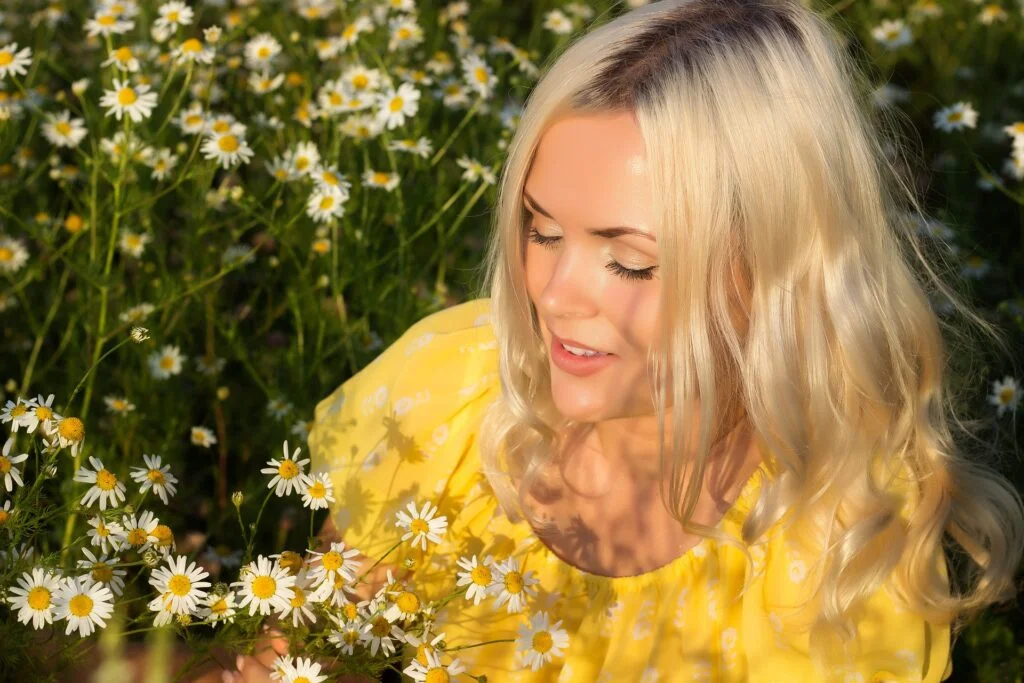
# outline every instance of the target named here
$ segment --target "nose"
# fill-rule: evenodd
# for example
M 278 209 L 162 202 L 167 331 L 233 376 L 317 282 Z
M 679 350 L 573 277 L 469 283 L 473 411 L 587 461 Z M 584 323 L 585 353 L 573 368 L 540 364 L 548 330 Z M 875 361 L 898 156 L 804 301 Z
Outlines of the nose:
M 563 248 L 547 282 L 539 297 L 537 304 L 548 319 L 580 317 L 584 318 L 596 315 L 599 292 L 594 276 L 587 274 L 584 254 Z

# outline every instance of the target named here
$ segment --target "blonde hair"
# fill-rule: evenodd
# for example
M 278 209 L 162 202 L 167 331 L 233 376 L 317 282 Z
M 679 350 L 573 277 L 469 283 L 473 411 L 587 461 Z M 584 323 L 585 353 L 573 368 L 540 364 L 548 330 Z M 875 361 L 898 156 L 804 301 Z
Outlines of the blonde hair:
M 672 391 L 672 425 L 684 425 L 686 397 L 699 396 L 701 427 L 696 451 L 684 450 L 684 433 L 672 433 L 671 452 L 661 452 L 661 472 L 670 482 L 669 508 L 685 529 L 736 544 L 726 533 L 690 521 L 712 447 L 728 428 L 713 420 L 735 398 L 772 453 L 771 471 L 742 529 L 743 542 L 750 545 L 791 510 L 821 557 L 811 647 L 821 656 L 826 636 L 853 637 L 852 609 L 890 578 L 897 597 L 930 621 L 958 625 L 990 604 L 1015 597 L 1013 577 L 1024 548 L 1024 507 L 1014 487 L 994 469 L 968 458 L 953 442 L 952 424 L 967 430 L 954 405 L 941 322 L 928 296 L 945 297 L 960 314 L 1006 351 L 1005 340 L 942 280 L 953 269 L 940 252 L 916 237 L 914 227 L 928 220 L 903 172 L 887 157 L 904 153 L 890 116 L 870 107 L 870 84 L 843 53 L 845 40 L 824 19 L 793 0 L 663 0 L 623 14 L 577 37 L 546 69 L 528 98 L 502 172 L 481 293 L 491 298 L 493 326 L 498 340 L 501 394 L 484 415 L 479 438 L 484 472 L 505 514 L 544 527 L 524 506 L 525 496 L 544 467 L 555 460 L 559 435 L 588 428 L 562 419 L 552 403 L 548 365 L 536 317 L 525 290 L 523 188 L 538 141 L 549 124 L 566 114 L 631 112 L 643 136 L 658 220 L 664 357 L 654 356 L 658 429 L 664 434 L 666 392 Z M 742 339 L 730 322 L 738 263 L 751 297 Z M 944 543 L 947 533 L 971 565 L 948 579 Z

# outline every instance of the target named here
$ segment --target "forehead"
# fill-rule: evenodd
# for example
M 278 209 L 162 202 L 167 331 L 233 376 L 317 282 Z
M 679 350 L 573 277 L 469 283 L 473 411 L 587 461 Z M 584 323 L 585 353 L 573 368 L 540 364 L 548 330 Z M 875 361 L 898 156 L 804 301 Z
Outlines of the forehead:
M 644 141 L 632 115 L 628 112 L 609 114 L 572 114 L 555 121 L 542 133 L 526 181 L 526 191 L 557 217 L 563 215 L 595 225 L 608 225 L 610 210 L 636 213 L 649 206 L 649 186 Z

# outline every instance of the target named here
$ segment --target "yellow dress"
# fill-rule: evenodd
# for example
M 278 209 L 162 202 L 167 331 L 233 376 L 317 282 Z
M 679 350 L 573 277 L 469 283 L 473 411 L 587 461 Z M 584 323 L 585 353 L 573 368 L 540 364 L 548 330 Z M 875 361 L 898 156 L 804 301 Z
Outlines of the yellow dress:
M 748 591 L 740 595 L 748 565 L 737 548 L 707 538 L 671 563 L 639 576 L 609 577 L 590 574 L 566 563 L 541 543 L 525 520 L 514 524 L 501 512 L 481 471 L 475 429 L 486 405 L 500 394 L 496 341 L 489 323 L 490 299 L 468 301 L 423 318 L 368 365 L 317 404 L 309 441 L 313 469 L 331 472 L 336 501 L 331 510 L 345 543 L 376 559 L 402 538 L 394 516 L 411 502 L 431 501 L 447 519 L 448 529 L 440 544 L 428 543 L 426 551 L 403 544 L 385 560 L 394 565 L 408 558 L 417 564 L 409 584 L 422 601 L 441 599 L 455 591 L 462 557 L 518 558 L 521 572 L 537 580 L 522 612 L 511 614 L 490 595 L 475 605 L 462 594 L 437 611 L 433 633 L 444 633 L 448 649 L 495 640 L 514 640 L 530 615 L 545 610 L 570 638 L 560 655 L 536 670 L 522 667 L 514 641 L 450 651 L 474 675 L 486 674 L 490 682 L 515 681 L 627 682 L 728 681 L 787 683 L 798 681 L 942 681 L 951 674 L 949 627 L 937 626 L 899 608 L 885 589 L 872 596 L 857 623 L 859 648 L 843 670 L 815 671 L 809 656 L 807 633 L 788 628 L 783 618 L 788 598 L 794 600 L 811 564 L 782 533 L 770 533 L 750 548 L 756 577 Z M 740 526 L 768 472 L 762 464 L 718 526 L 739 539 Z M 406 646 L 407 662 L 416 648 Z

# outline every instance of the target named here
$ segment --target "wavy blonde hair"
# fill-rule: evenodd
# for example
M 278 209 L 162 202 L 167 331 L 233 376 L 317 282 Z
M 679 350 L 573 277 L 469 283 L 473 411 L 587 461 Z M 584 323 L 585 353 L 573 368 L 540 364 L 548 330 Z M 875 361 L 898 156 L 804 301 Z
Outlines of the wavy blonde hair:
M 560 418 L 551 398 L 548 364 L 536 316 L 525 289 L 525 229 L 522 193 L 533 155 L 543 131 L 561 115 L 631 112 L 643 136 L 656 206 L 662 310 L 661 355 L 652 356 L 659 432 L 665 432 L 666 393 L 672 392 L 672 425 L 684 425 L 686 397 L 699 396 L 701 427 L 695 456 L 684 457 L 684 434 L 673 432 L 670 453 L 660 453 L 661 473 L 669 482 L 668 508 L 686 530 L 737 544 L 723 532 L 691 522 L 711 450 L 728 428 L 714 419 L 736 400 L 774 456 L 766 482 L 742 529 L 743 543 L 752 544 L 789 512 L 802 521 L 820 558 L 811 644 L 820 656 L 827 634 L 849 640 L 855 633 L 850 611 L 891 577 L 896 596 L 930 621 L 951 624 L 953 633 L 986 606 L 1015 597 L 1014 575 L 1024 548 L 1024 505 L 1012 485 L 994 469 L 970 458 L 953 442 L 953 425 L 969 433 L 953 399 L 943 327 L 960 343 L 971 339 L 936 316 L 928 297 L 941 297 L 1010 356 L 1000 332 L 969 309 L 949 283 L 953 267 L 941 253 L 914 233 L 927 218 L 904 174 L 908 166 L 893 117 L 870 107 L 871 84 L 844 53 L 847 40 L 823 18 L 793 0 L 660 0 L 593 27 L 555 56 L 528 97 L 503 167 L 481 294 L 490 297 L 499 351 L 501 394 L 484 415 L 479 438 L 484 472 L 505 514 L 545 528 L 523 503 L 543 467 L 557 459 L 559 436 L 589 428 Z M 730 321 L 736 263 L 750 291 L 742 336 Z M 946 537 L 952 553 L 966 560 L 964 568 L 947 576 Z

